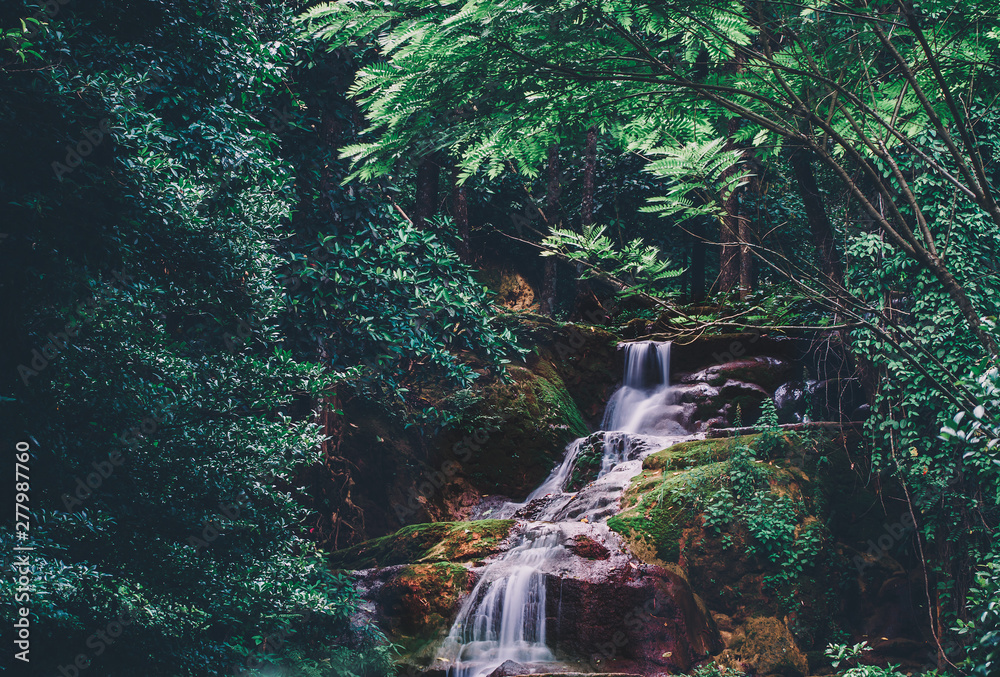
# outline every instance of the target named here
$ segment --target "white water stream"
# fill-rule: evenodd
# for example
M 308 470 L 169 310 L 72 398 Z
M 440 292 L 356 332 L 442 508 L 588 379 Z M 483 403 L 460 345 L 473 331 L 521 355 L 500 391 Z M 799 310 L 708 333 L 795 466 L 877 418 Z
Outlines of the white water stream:
M 566 555 L 565 538 L 560 525 L 569 522 L 601 522 L 615 512 L 618 499 L 631 480 L 641 469 L 641 458 L 674 443 L 688 434 L 677 421 L 679 409 L 672 401 L 670 383 L 670 343 L 648 342 L 624 343 L 625 365 L 623 384 L 610 399 L 604 415 L 603 456 L 598 478 L 576 493 L 565 491 L 578 457 L 590 437 L 578 439 L 568 445 L 564 460 L 523 503 L 507 503 L 496 517 L 511 517 L 520 510 L 540 503 L 514 545 L 488 566 L 464 603 L 438 655 L 449 667 L 449 677 L 481 677 L 508 660 L 524 664 L 554 663 L 558 661 L 546 643 L 546 563 Z

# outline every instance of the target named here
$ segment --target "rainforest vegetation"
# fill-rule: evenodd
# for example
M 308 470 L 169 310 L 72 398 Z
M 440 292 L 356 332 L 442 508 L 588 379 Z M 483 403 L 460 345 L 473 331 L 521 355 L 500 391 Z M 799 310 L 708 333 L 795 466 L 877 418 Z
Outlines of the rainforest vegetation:
M 593 571 L 633 561 L 688 612 L 666 639 L 631 634 L 629 611 L 601 634 L 603 643 L 553 645 L 559 655 L 591 657 L 577 672 L 721 675 L 1000 675 L 1000 16 L 995 0 L 437 0 L 48 0 L 0 4 L 0 429 L 4 430 L 3 672 L 33 675 L 444 677 L 430 662 L 484 560 L 503 551 L 531 513 L 497 520 L 496 496 L 520 502 L 560 464 L 567 442 L 583 439 L 566 488 L 583 496 L 617 443 L 600 418 L 622 375 L 621 341 L 673 346 L 665 363 L 691 386 L 686 431 L 702 436 L 645 456 L 606 523 L 622 552 L 581 530 L 568 546 Z M 549 612 L 550 636 L 568 633 Z

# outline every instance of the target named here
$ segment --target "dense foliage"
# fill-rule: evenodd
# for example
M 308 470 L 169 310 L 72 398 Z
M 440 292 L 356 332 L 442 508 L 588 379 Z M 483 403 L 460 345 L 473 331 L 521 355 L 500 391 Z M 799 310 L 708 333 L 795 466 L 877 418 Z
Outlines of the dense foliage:
M 1000 20 L 993 2 L 786 2 L 499 0 L 305 3 L 274 0 L 63 0 L 1 6 L 0 319 L 7 347 L 0 355 L 0 411 L 13 446 L 30 449 L 30 538 L 5 528 L 0 546 L 32 546 L 32 668 L 53 673 L 84 655 L 93 675 L 217 675 L 275 663 L 284 674 L 376 676 L 393 672 L 391 646 L 360 614 L 354 582 L 329 568 L 323 548 L 344 544 L 318 526 L 362 522 L 358 464 L 340 451 L 351 422 L 342 404 L 398 415 L 402 472 L 431 461 L 433 446 L 470 420 L 466 412 L 490 385 L 511 382 L 502 365 L 541 350 L 519 342 L 499 298 L 515 279 L 515 309 L 546 314 L 539 335 L 568 318 L 629 328 L 656 321 L 685 339 L 756 325 L 769 331 L 820 330 L 847 355 L 853 374 L 841 384 L 864 400 L 867 480 L 898 488 L 919 534 L 910 548 L 926 586 L 927 628 L 939 652 L 938 666 L 985 676 L 998 672 L 1000 476 L 1000 378 L 997 371 L 1000 216 L 997 185 Z M 734 449 L 724 484 L 703 501 L 707 526 L 735 519 L 752 534 L 754 552 L 778 568 L 771 587 L 792 599 L 827 536 L 821 527 L 796 531 L 804 505 L 766 491 L 777 413 L 765 406 L 759 447 Z M 861 647 L 831 649 L 856 674 L 895 674 L 894 670 L 855 665 Z M 16 577 L 0 580 L 4 618 L 15 617 Z M 385 444 L 381 428 L 361 445 Z

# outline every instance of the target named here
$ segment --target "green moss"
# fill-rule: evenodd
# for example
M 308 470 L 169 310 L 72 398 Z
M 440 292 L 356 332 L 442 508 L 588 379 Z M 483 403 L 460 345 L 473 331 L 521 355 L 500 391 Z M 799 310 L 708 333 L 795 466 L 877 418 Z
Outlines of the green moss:
M 401 564 L 440 562 L 468 561 L 482 558 L 496 551 L 498 543 L 508 536 L 515 522 L 511 520 L 482 520 L 471 522 L 446 522 L 411 525 L 403 528 L 393 534 L 370 540 L 347 549 L 340 550 L 331 554 L 329 560 L 331 567 L 352 570 Z
M 585 442 L 576 459 L 566 489 L 570 491 L 577 491 L 597 478 L 603 463 L 604 448 L 603 433 L 597 433 Z
M 404 654 L 418 654 L 435 645 L 452 624 L 459 608 L 459 600 L 469 583 L 469 572 L 464 566 L 445 562 L 426 564 L 418 564 L 403 568 L 389 581 L 385 589 L 383 603 L 390 612 L 392 620 L 391 633 L 393 642 L 399 644 Z
M 739 444 L 753 444 L 758 435 L 747 435 L 734 438 L 719 438 L 682 442 L 647 456 L 643 462 L 643 468 L 650 470 L 670 470 L 690 468 L 720 461 L 726 460 L 732 447 Z
M 547 362 L 541 361 L 536 368 L 539 374 L 536 378 L 535 386 L 541 399 L 550 409 L 554 409 L 568 425 L 570 431 L 575 438 L 586 436 L 589 430 L 575 402 L 570 395 L 562 379 L 554 367 Z
M 684 530 L 694 524 L 697 508 L 718 487 L 720 475 L 725 464 L 715 463 L 705 466 L 691 469 L 681 472 L 645 471 L 635 478 L 623 497 L 623 505 L 631 507 L 608 520 L 608 526 L 625 537 L 638 555 L 647 552 L 663 562 L 677 563 L 679 559 L 681 538 Z

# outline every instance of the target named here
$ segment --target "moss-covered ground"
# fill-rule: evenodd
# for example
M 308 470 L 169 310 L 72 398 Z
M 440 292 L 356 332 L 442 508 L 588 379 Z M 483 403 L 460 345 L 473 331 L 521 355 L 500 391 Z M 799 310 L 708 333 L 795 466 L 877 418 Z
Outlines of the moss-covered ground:
M 442 522 L 407 526 L 393 534 L 370 540 L 352 547 L 334 552 L 330 556 L 329 562 L 333 568 L 353 570 L 402 564 L 470 561 L 480 559 L 496 552 L 498 544 L 508 536 L 514 524 L 514 520 L 481 520 L 470 522 Z

